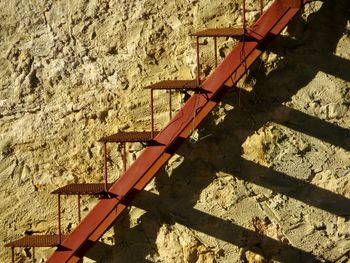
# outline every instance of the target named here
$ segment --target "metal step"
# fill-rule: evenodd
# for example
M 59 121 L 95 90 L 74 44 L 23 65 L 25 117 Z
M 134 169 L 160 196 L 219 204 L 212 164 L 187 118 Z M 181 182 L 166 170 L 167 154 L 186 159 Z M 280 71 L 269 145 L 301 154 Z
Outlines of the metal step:
M 14 263 L 15 261 L 15 248 L 18 247 L 30 247 L 33 249 L 32 254 L 32 258 L 34 263 L 35 261 L 35 247 L 58 247 L 61 243 L 67 236 L 67 235 L 63 236 L 55 235 L 29 235 L 20 238 L 9 243 L 5 244 L 5 247 L 10 247 L 11 249 L 11 262 Z
M 154 132 L 152 137 L 152 132 L 146 131 L 144 132 L 120 132 L 104 137 L 99 140 L 99 142 L 105 142 L 103 143 L 112 142 L 118 143 L 121 142 L 149 142 L 153 140 L 153 136 L 159 133 L 158 132 Z
M 150 91 L 150 100 L 151 122 L 151 130 L 153 134 L 154 132 L 154 98 L 153 94 L 154 90 L 167 90 L 169 93 L 169 119 L 173 118 L 172 117 L 172 92 L 175 91 L 185 92 L 188 91 L 200 91 L 201 89 L 198 80 L 164 80 L 151 85 L 145 87 L 145 89 L 149 89 Z
M 106 192 L 106 185 L 103 183 L 76 183 L 72 184 L 69 184 L 53 191 L 52 194 L 67 195 L 98 195 L 105 194 Z M 107 189 L 108 189 L 114 184 L 112 183 L 108 183 L 107 185 Z
M 145 87 L 145 89 L 162 90 L 190 90 L 194 91 L 198 89 L 198 86 L 196 80 L 165 80 Z
M 234 38 L 239 39 L 243 38 L 247 31 L 245 27 L 244 25 L 244 27 L 240 27 L 220 28 L 214 28 L 206 29 L 192 34 L 190 35 L 196 37 L 196 45 L 197 67 L 197 85 L 200 86 L 202 81 L 200 75 L 201 70 L 200 53 L 200 46 L 199 39 L 202 37 L 212 37 L 214 40 L 214 49 L 215 69 L 218 65 L 218 58 L 217 51 L 218 47 L 217 42 L 217 38 L 222 37 L 230 37 Z
M 54 247 L 59 245 L 60 243 L 59 235 L 55 234 L 56 235 L 30 235 L 22 237 L 14 241 L 5 244 L 5 247 L 13 247 L 11 248 L 18 247 Z M 62 236 L 62 240 L 63 240 L 68 236 Z
M 202 37 L 229 37 L 238 38 L 242 37 L 245 33 L 245 31 L 243 27 L 233 27 L 229 28 L 212 28 L 201 31 L 191 34 L 191 36 Z

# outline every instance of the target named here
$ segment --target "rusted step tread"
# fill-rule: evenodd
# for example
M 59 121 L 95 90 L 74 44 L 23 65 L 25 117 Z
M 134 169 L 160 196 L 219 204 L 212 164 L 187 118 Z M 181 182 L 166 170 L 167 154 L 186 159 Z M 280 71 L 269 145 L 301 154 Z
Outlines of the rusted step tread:
M 29 235 L 20 238 L 14 241 L 5 244 L 5 247 L 54 247 L 59 245 L 60 244 L 58 235 Z M 61 238 L 62 242 L 67 236 L 62 235 Z
M 165 80 L 145 87 L 145 89 L 160 89 L 164 90 L 171 89 L 190 90 L 194 90 L 198 89 L 197 81 L 195 80 Z
M 99 140 L 101 142 L 147 142 L 152 141 L 152 132 L 147 131 L 145 132 L 120 132 L 113 134 L 109 136 L 104 137 Z M 154 132 L 154 136 L 156 136 L 158 133 L 159 132 Z
M 244 28 L 242 27 L 232 27 L 228 28 L 212 28 L 201 31 L 191 34 L 192 36 L 203 37 L 240 37 L 244 35 Z
M 96 195 L 101 194 L 105 192 L 105 184 L 103 183 L 76 183 L 72 184 L 69 184 L 53 191 L 52 194 L 71 195 Z M 106 185 L 108 190 L 113 184 L 114 183 L 110 183 Z

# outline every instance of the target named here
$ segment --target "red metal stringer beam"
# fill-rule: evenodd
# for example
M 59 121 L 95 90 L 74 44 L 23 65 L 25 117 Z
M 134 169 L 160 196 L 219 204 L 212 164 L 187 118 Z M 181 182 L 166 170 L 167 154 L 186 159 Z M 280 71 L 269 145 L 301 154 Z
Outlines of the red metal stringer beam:
M 113 224 L 119 216 L 125 209 L 127 204 L 122 201 L 132 197 L 134 190 L 142 190 L 169 159 L 182 142 L 188 138 L 192 130 L 199 125 L 208 114 L 217 104 L 225 92 L 229 89 L 228 85 L 233 87 L 260 55 L 267 43 L 271 40 L 270 36 L 278 35 L 300 9 L 300 0 L 276 0 L 255 24 L 249 34 L 249 42 L 239 43 L 202 85 L 204 93 L 193 94 L 190 98 L 162 131 L 155 138 L 158 144 L 146 148 L 139 157 L 128 169 L 124 174 L 109 190 L 114 197 L 110 199 L 102 199 L 81 222 L 46 262 L 52 263 L 63 262 L 77 262 L 85 253 Z

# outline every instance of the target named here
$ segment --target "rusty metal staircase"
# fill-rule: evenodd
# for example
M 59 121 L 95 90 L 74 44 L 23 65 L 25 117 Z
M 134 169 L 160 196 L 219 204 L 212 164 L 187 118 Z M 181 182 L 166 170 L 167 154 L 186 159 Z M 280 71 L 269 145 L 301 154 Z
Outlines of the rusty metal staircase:
M 26 236 L 4 245 L 12 249 L 12 262 L 15 262 L 14 247 L 33 247 L 33 256 L 35 247 L 58 247 L 46 262 L 78 262 L 95 243 L 115 222 L 129 204 L 132 198 L 143 189 L 202 121 L 215 107 L 228 90 L 235 86 L 240 79 L 266 48 L 269 43 L 282 31 L 308 0 L 275 0 L 265 12 L 263 12 L 263 1 L 260 0 L 260 18 L 251 26 L 247 28 L 245 14 L 245 1 L 243 0 L 243 17 L 244 24 L 242 28 L 232 28 L 208 29 L 192 34 L 197 39 L 197 80 L 167 80 L 148 86 L 151 96 L 151 130 L 146 132 L 121 132 L 105 137 L 100 140 L 104 145 L 104 182 L 92 184 L 71 184 L 60 188 L 52 192 L 58 196 L 58 235 Z M 68 235 L 62 235 L 61 230 L 61 216 L 60 199 L 61 195 L 77 195 L 79 225 Z M 154 131 L 153 96 L 154 90 L 167 90 L 169 94 L 169 122 L 160 132 Z M 200 75 L 201 64 L 200 60 L 199 39 L 203 37 L 214 37 L 215 70 L 202 82 Z M 124 173 L 116 182 L 108 183 L 107 162 L 107 143 L 120 143 L 120 153 L 123 163 Z M 217 37 L 233 37 L 240 40 L 235 47 L 218 66 L 217 51 Z M 125 143 L 140 142 L 144 144 L 145 148 L 139 157 L 127 168 Z M 101 198 L 97 204 L 81 222 L 80 199 L 81 195 L 92 195 Z M 172 115 L 172 95 L 173 91 L 187 92 L 192 91 L 193 93 L 174 117 Z

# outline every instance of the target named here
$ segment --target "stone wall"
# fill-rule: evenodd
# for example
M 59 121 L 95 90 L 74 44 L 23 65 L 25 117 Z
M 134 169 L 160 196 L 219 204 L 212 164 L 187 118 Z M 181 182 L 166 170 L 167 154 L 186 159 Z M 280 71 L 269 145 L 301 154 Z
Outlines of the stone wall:
M 172 159 L 123 217 L 89 253 L 86 262 L 306 262 L 312 253 L 320 259 L 336 260 L 350 248 L 350 186 L 350 113 L 349 108 L 350 6 L 347 0 L 321 2 L 315 1 L 308 5 L 242 81 L 236 90 L 228 94 L 220 105 Z M 76 0 L 70 1 L 13 0 L 0 3 L 0 84 L 0 177 L 1 245 L 26 233 L 44 234 L 57 232 L 56 198 L 50 195 L 51 190 L 68 183 L 102 181 L 102 145 L 96 140 L 119 130 L 149 130 L 149 93 L 141 88 L 158 80 L 195 78 L 195 42 L 188 34 L 209 27 L 233 26 L 242 24 L 240 1 L 174 0 L 147 1 Z M 75 198 L 63 198 L 63 229 L 68 233 L 77 223 Z M 159 129 L 168 121 L 167 96 L 160 91 L 156 96 L 156 122 Z M 208 39 L 201 44 L 204 74 L 209 74 L 213 68 L 212 41 Z M 111 147 L 109 166 L 112 182 L 121 174 L 122 165 L 115 147 Z M 223 58 L 236 42 L 222 38 L 219 42 L 219 59 Z M 17 249 L 16 258 L 28 263 L 32 251 Z M 129 145 L 129 164 L 142 149 L 141 145 Z M 94 198 L 83 197 L 83 215 L 97 202 Z M 41 263 L 53 249 L 37 249 L 36 258 Z M 249 22 L 259 16 L 253 1 L 249 1 Z M 0 261 L 9 262 L 10 250 L 0 249 Z M 178 109 L 183 98 L 178 94 L 175 105 Z

